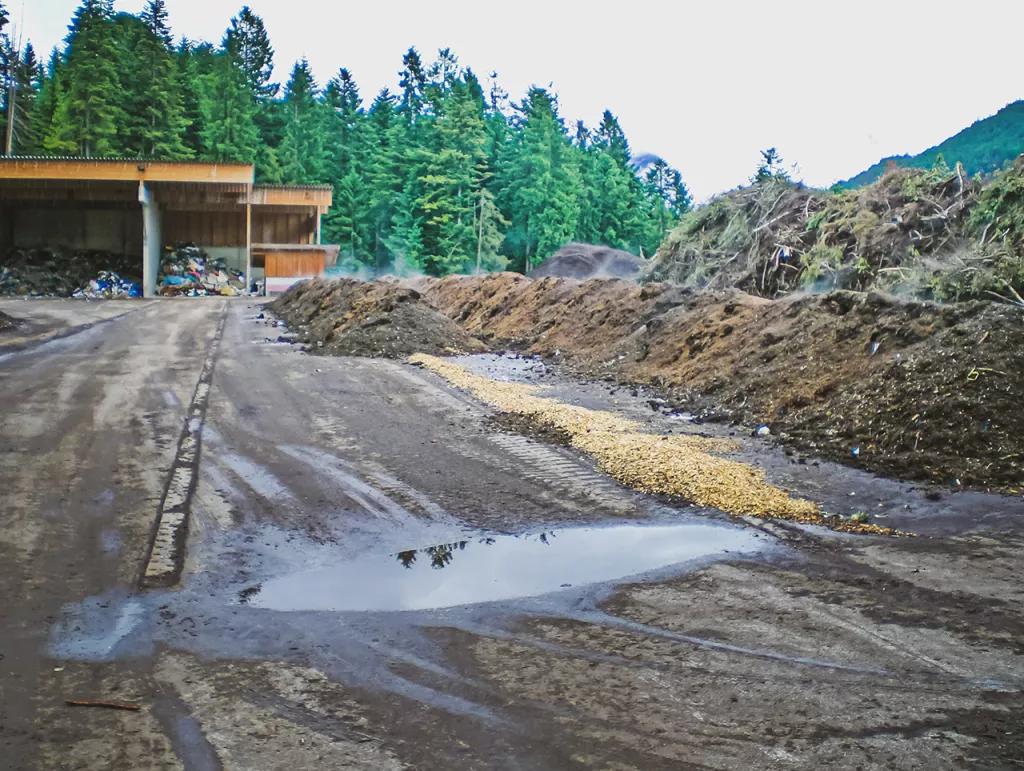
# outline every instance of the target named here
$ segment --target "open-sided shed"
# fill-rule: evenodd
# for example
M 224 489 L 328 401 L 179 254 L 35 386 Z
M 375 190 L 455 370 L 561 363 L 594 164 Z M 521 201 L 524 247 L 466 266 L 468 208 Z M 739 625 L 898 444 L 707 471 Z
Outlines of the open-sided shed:
M 296 260 L 296 278 L 308 271 L 309 254 L 322 253 L 324 265 L 333 264 L 338 249 L 320 246 L 321 218 L 333 202 L 330 186 L 255 185 L 252 164 L 151 161 L 147 160 L 9 157 L 0 159 L 0 253 L 15 248 L 96 249 L 140 256 L 145 297 L 154 295 L 163 247 L 171 243 L 192 242 L 246 274 L 247 284 L 263 273 L 263 265 L 253 261 L 254 250 L 262 256 L 261 244 L 279 247 L 302 246 L 303 260 Z M 277 270 L 290 271 L 286 260 Z

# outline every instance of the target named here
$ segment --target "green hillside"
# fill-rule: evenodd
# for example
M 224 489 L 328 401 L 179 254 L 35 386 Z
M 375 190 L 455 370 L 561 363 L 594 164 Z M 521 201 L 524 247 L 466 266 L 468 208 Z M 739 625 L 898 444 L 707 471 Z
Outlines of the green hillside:
M 841 187 L 853 189 L 874 182 L 881 176 L 890 160 L 901 167 L 929 169 L 935 164 L 937 156 L 941 154 L 950 167 L 958 161 L 962 163 L 967 172 L 972 175 L 979 172 L 986 174 L 999 169 L 1024 152 L 1024 101 L 1016 101 L 1009 104 L 994 115 L 979 121 L 938 145 L 914 156 L 904 155 L 885 158 L 854 177 L 839 183 Z

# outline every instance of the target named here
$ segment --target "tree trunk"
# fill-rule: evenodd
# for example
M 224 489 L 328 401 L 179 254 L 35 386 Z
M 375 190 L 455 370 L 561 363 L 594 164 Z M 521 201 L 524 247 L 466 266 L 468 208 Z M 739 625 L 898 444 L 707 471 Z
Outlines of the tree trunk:
M 478 249 L 476 271 L 480 275 L 482 262 L 482 238 L 484 222 L 484 188 L 481 186 L 481 192 L 479 222 Z

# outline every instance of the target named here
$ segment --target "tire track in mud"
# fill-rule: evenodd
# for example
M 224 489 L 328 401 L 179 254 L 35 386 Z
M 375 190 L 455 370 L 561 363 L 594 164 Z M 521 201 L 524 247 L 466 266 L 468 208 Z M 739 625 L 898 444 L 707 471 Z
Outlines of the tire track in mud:
M 498 434 L 489 436 L 490 440 L 521 462 L 523 475 L 569 493 L 589 498 L 601 506 L 621 514 L 632 512 L 636 507 L 624 493 L 600 474 L 590 470 L 577 461 L 567 457 L 561 453 L 529 438 L 513 434 Z
M 228 315 L 229 305 L 225 303 L 216 330 L 206 353 L 195 390 L 187 413 L 168 481 L 159 505 L 153 536 L 147 552 L 144 571 L 139 585 L 143 588 L 168 587 L 178 582 L 184 565 L 186 543 L 192 498 L 197 487 L 202 433 L 207 411 L 215 364 Z

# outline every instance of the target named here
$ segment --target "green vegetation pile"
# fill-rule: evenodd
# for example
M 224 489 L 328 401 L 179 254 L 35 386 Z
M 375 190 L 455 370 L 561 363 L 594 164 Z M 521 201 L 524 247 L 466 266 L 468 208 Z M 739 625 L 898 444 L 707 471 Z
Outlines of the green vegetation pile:
M 419 292 L 392 281 L 365 282 L 349 279 L 333 281 L 315 279 L 296 284 L 269 305 L 270 310 L 284 320 L 292 331 L 316 353 L 397 358 L 420 352 L 440 355 L 484 352 L 488 347 L 472 337 L 451 320 L 423 301 Z
M 425 298 L 471 334 L 492 345 L 552 357 L 585 376 L 648 386 L 669 398 L 669 407 L 711 420 L 725 420 L 753 426 L 767 423 L 773 435 L 799 449 L 890 476 L 959 486 L 1019 491 L 1024 484 L 1024 384 L 1024 313 L 1020 308 L 985 300 L 943 305 L 873 292 L 835 291 L 770 300 L 734 290 L 698 292 L 669 283 L 638 284 L 614 280 L 529 279 L 509 273 L 484 277 L 450 278 L 420 284 Z
M 676 282 L 695 288 L 715 290 L 734 288 L 759 296 L 773 298 L 803 290 L 820 291 L 832 289 L 881 290 L 938 300 L 993 299 L 1024 305 L 1024 170 L 1022 162 L 985 182 L 967 177 L 960 164 L 951 169 L 940 161 L 932 170 L 896 169 L 869 186 L 849 191 L 815 191 L 793 183 L 782 175 L 769 175 L 765 180 L 723 195 L 686 214 L 656 254 L 643 280 Z

